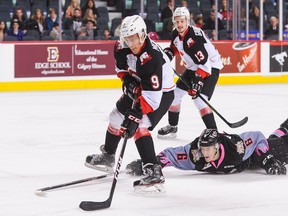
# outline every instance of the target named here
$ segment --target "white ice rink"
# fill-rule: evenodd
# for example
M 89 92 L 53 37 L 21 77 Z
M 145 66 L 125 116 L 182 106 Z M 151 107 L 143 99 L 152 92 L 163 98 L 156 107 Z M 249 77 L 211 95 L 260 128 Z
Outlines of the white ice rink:
M 200 173 L 196 171 L 179 171 L 173 168 L 164 169 L 167 193 L 157 196 L 144 197 L 133 194 L 132 183 L 138 178 L 120 174 L 111 207 L 107 209 L 87 213 L 78 208 L 79 203 L 84 200 L 103 201 L 108 198 L 112 177 L 64 189 L 52 191 L 45 197 L 38 197 L 33 193 L 36 189 L 57 184 L 99 175 L 103 173 L 85 167 L 84 162 L 86 155 L 99 152 L 99 147 L 104 141 L 106 129 L 108 122 L 108 115 L 120 95 L 121 89 L 105 90 L 59 91 L 0 93 L 0 212 L 0 216 L 72 216 L 87 215 L 128 216 L 178 216 L 183 215 L 212 216 L 217 215 L 226 216 L 273 215 L 288 215 L 288 176 L 267 176 L 263 170 L 249 171 L 232 175 L 215 175 Z M 288 84 L 281 85 L 262 85 L 218 86 L 210 103 L 229 121 L 234 122 L 248 116 L 249 120 L 245 126 L 235 129 L 229 128 L 220 118 L 216 117 L 219 130 L 234 133 L 250 130 L 261 130 L 267 136 L 283 122 L 288 116 Z M 167 147 L 187 144 L 205 128 L 194 105 L 189 97 L 185 97 L 183 103 L 179 126 L 178 140 L 161 140 L 156 138 L 156 131 L 167 124 L 167 115 L 163 118 L 153 133 L 157 153 Z M 126 147 L 122 169 L 132 160 L 139 157 L 133 140 L 129 140 Z

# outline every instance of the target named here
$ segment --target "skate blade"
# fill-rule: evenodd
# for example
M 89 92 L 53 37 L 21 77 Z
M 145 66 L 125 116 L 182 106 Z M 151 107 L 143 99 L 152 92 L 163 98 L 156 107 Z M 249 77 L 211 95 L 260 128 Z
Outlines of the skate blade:
M 165 188 L 164 187 L 164 183 L 159 183 L 157 184 L 149 185 L 145 186 L 147 185 L 142 185 L 134 186 L 134 193 L 138 195 L 145 195 L 158 194 L 162 194 L 166 192 Z
M 103 165 L 92 165 L 86 162 L 85 161 L 85 166 L 89 168 L 93 169 L 107 173 L 114 173 L 114 171 L 112 167 L 108 167 Z
M 157 138 L 162 139 L 173 139 L 177 138 L 177 133 L 168 133 L 170 134 L 164 135 L 157 134 Z

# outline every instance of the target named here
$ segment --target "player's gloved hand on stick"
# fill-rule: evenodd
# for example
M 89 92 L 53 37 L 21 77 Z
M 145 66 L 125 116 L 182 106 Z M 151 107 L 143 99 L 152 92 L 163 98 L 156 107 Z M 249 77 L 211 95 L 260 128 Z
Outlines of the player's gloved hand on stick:
M 125 117 L 121 125 L 120 132 L 120 134 L 123 138 L 125 134 L 126 133 L 127 133 L 129 138 L 133 137 L 138 128 L 140 122 L 143 116 L 143 114 L 141 110 L 136 108 L 134 108 L 129 110 L 125 113 Z
M 195 75 L 195 77 L 192 82 L 191 84 L 191 88 L 189 90 L 188 88 L 188 93 L 191 97 L 192 95 L 192 99 L 196 99 L 201 92 L 204 84 L 204 81 L 202 77 L 198 75 Z
M 265 170 L 267 174 L 272 175 L 286 175 L 286 168 L 284 164 L 280 161 L 275 158 L 274 157 L 273 155 L 269 154 L 267 154 L 264 158 L 262 162 L 263 167 Z
M 132 76 L 128 75 L 127 75 L 123 77 L 122 89 L 124 94 L 128 96 L 132 99 L 134 99 L 141 95 L 141 91 L 140 86 L 138 82 Z

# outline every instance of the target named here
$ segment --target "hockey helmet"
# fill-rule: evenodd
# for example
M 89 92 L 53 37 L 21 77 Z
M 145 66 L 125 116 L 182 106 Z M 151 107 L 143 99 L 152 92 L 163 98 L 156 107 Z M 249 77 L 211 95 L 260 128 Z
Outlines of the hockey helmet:
M 190 22 L 190 13 L 186 7 L 177 7 L 173 13 L 173 22 L 175 21 L 175 17 L 182 16 L 184 16 L 186 19 L 188 23 L 189 26 Z
M 142 17 L 138 15 L 134 15 L 132 16 L 127 16 L 122 22 L 121 28 L 120 31 L 120 38 L 123 45 L 124 43 L 124 38 L 127 37 L 131 36 L 137 33 L 140 39 L 140 43 L 143 43 L 147 35 L 147 28 L 145 23 Z M 142 38 L 143 34 L 145 36 Z
M 219 146 L 219 134 L 217 130 L 215 129 L 205 129 L 201 134 L 199 137 L 198 143 L 198 147 L 207 147 L 215 145 Z

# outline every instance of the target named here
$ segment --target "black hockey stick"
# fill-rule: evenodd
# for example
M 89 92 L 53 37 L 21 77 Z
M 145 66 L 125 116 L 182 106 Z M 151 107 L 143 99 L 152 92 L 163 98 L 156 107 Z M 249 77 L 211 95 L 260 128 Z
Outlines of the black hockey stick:
M 128 134 L 126 132 L 124 138 L 124 139 L 122 147 L 118 161 L 115 172 L 114 171 L 114 176 L 112 184 L 110 191 L 110 195 L 109 195 L 108 199 L 102 202 L 86 201 L 82 201 L 79 206 L 82 210 L 89 211 L 98 210 L 102 209 L 109 208 L 112 202 L 112 200 L 117 182 L 120 169 L 123 159 L 124 153 L 126 146 L 128 138 Z
M 211 104 L 204 98 L 203 97 L 200 93 L 198 96 L 204 103 L 205 103 L 220 117 L 229 127 L 233 128 L 237 128 L 242 126 L 247 123 L 248 119 L 248 117 L 247 116 L 241 120 L 237 122 L 232 123 L 227 121 Z M 173 69 L 175 74 L 179 77 L 179 78 L 186 86 L 187 87 L 190 89 L 191 88 L 190 85 L 188 85 L 186 81 L 182 78 L 180 74 L 179 74 Z
M 56 189 L 65 187 L 78 184 L 92 181 L 108 177 L 113 175 L 113 173 L 109 173 L 105 174 L 93 177 L 86 178 L 69 182 L 52 186 L 50 186 L 38 189 L 35 192 L 36 195 L 40 195 L 40 196 L 45 194 L 45 192 L 50 191 Z

